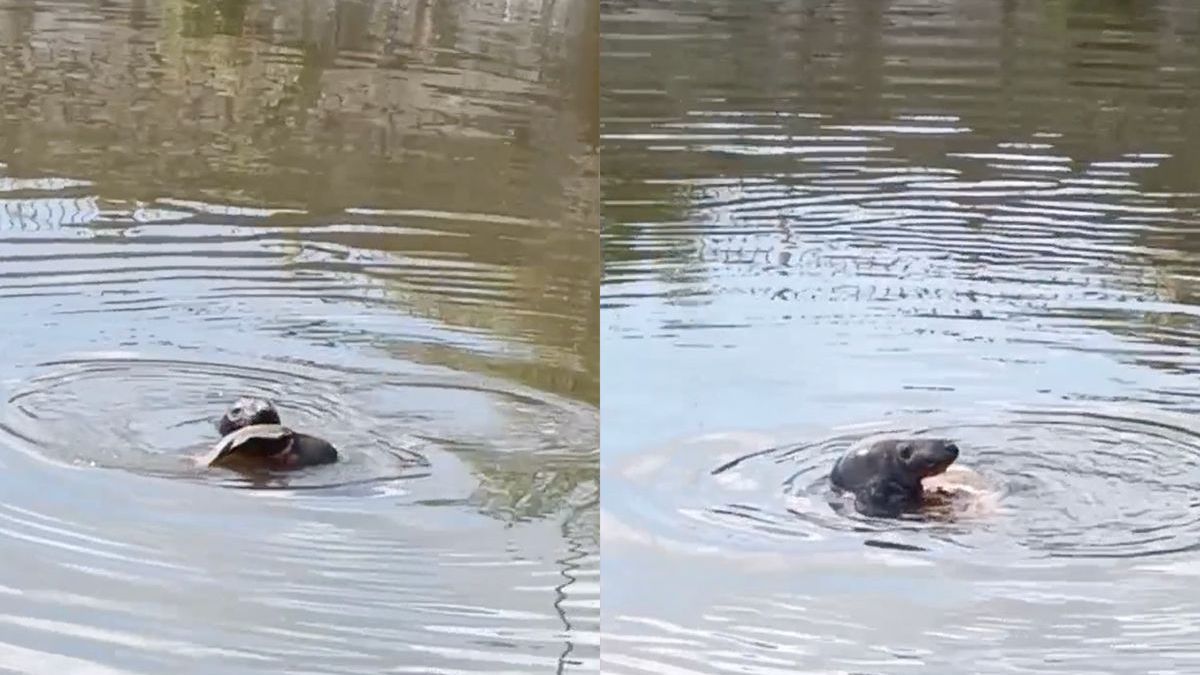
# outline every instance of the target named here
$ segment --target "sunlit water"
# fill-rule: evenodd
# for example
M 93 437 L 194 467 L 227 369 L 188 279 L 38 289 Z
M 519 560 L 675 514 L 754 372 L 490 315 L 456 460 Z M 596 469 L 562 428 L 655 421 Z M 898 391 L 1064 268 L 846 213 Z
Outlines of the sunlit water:
M 413 2 L 7 4 L 0 8 L 0 529 L 5 563 L 0 585 L 0 670 L 33 673 L 325 673 L 596 672 L 599 642 L 595 155 L 594 47 L 595 19 L 574 3 Z M 265 477 L 197 466 L 195 459 L 217 440 L 216 420 L 235 397 L 250 394 L 274 399 L 287 425 L 331 440 L 342 454 L 337 464 Z
M 606 3 L 602 22 L 603 292 L 603 668 L 605 673 L 991 672 L 1194 672 L 1198 667 L 1200 553 L 1200 332 L 1195 305 L 1200 178 L 1196 157 L 1198 10 L 1189 3 L 851 2 L 827 3 Z M 847 508 L 827 487 L 829 468 L 849 446 L 875 434 L 949 436 L 988 485 L 982 508 L 895 520 L 868 519 Z

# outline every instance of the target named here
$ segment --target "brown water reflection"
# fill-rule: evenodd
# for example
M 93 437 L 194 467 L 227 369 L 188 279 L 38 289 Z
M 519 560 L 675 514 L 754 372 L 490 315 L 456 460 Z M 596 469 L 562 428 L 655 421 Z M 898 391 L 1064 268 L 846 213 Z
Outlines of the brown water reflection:
M 594 98 L 581 83 L 596 75 L 585 36 L 596 28 L 588 12 L 569 3 L 507 3 L 511 16 L 489 16 L 505 4 L 465 13 L 450 2 L 376 3 L 179 3 L 88 12 L 76 7 L 17 3 L 8 10 L 0 73 L 5 86 L 0 148 L 10 176 L 82 176 L 105 200 L 150 202 L 163 197 L 303 211 L 303 215 L 271 220 L 279 227 L 346 217 L 344 209 L 404 209 L 389 220 L 425 211 L 443 215 L 436 236 L 413 244 L 432 260 L 464 256 L 476 266 L 503 268 L 508 302 L 517 302 L 506 322 L 489 312 L 470 312 L 471 297 L 438 292 L 441 280 L 397 280 L 427 298 L 424 310 L 444 320 L 503 330 L 548 352 L 521 376 L 557 391 L 596 401 L 598 354 L 594 315 L 583 309 L 597 306 L 595 279 L 579 272 L 599 268 L 594 242 L 596 191 Z M 333 238 L 329 243 L 399 252 L 395 238 L 364 233 Z M 488 237 L 482 230 L 516 230 Z
M 598 655 L 598 481 L 597 18 L 586 2 L 412 0 L 406 1 L 33 3 L 19 0 L 0 6 L 0 319 L 11 328 L 0 370 L 0 462 L 5 506 L 0 521 L 16 569 L 0 602 L 0 660 L 17 670 L 107 668 L 117 671 L 326 672 L 491 672 L 497 662 L 520 672 L 594 672 Z M 233 476 L 198 473 L 180 460 L 211 441 L 213 415 L 241 392 L 271 396 L 295 426 L 328 435 L 347 457 L 338 465 L 253 489 Z M 414 473 L 402 459 L 416 453 L 428 461 Z
M 667 3 L 605 2 L 602 22 L 603 374 L 604 670 L 615 672 L 1109 672 L 1190 671 L 1200 662 L 1185 640 L 1200 613 L 1200 596 L 1190 590 L 1200 511 L 1193 494 L 1200 465 L 1200 426 L 1195 423 L 1200 340 L 1192 289 L 1200 269 L 1193 257 L 1200 207 L 1198 9 L 1185 2 L 925 2 L 921 0 L 750 3 L 681 0 Z M 962 439 L 964 459 L 995 481 L 1001 512 L 984 521 L 903 524 L 863 522 L 836 512 L 824 493 L 829 464 L 856 438 L 876 431 L 944 433 Z M 735 470 L 714 471 L 740 457 Z

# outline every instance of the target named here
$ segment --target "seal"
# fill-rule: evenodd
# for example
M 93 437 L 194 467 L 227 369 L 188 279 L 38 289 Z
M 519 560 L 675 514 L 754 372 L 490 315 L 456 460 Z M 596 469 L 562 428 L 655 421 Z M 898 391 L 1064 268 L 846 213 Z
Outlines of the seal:
M 830 475 L 830 482 L 835 489 L 854 494 L 856 510 L 865 515 L 881 517 L 895 517 L 905 512 L 915 510 L 923 504 L 925 496 L 922 480 L 943 473 L 959 456 L 959 447 L 947 439 L 883 439 L 852 448 L 836 462 Z
M 218 422 L 217 429 L 223 436 L 202 459 L 201 463 L 208 466 L 248 467 L 286 470 L 336 462 L 339 454 L 332 444 L 318 437 L 298 432 L 282 425 L 278 411 L 270 401 L 260 398 L 244 397 L 235 402 Z

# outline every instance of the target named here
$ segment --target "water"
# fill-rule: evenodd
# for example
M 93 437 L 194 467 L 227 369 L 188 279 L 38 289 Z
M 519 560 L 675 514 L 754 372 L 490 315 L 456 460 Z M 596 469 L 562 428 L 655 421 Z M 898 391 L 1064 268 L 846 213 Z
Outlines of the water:
M 603 671 L 612 673 L 975 672 L 1194 672 L 1198 667 L 1200 546 L 1200 347 L 1196 286 L 1200 201 L 1197 8 L 1186 2 L 739 2 L 683 0 L 669 3 L 605 2 L 602 20 L 602 385 Z M 825 481 L 834 458 L 861 439 L 879 433 L 951 436 L 964 448 L 959 462 L 978 471 L 990 486 L 976 511 L 879 522 L 839 508 Z
M 0 6 L 0 320 L 5 326 L 0 363 L 0 524 L 6 564 L 0 583 L 0 662 L 6 672 L 165 673 L 596 672 L 599 652 L 596 169 L 596 22 L 582 3 L 401 1 L 36 3 L 19 0 Z M 236 396 L 272 397 L 288 425 L 329 438 L 343 453 L 339 464 L 268 477 L 199 468 L 191 459 L 216 441 L 215 420 Z

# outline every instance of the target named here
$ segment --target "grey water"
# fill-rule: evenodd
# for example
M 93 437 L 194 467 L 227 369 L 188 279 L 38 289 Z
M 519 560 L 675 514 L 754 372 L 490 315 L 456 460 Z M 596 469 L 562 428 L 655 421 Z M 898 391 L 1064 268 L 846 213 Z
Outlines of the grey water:
M 760 2 L 701 0 L 643 3 L 604 1 L 601 22 L 602 340 L 602 668 L 605 673 L 1188 673 L 1200 668 L 1197 633 L 1200 622 L 1200 332 L 1197 285 L 1200 276 L 1200 8 L 1185 2 L 886 1 Z M 878 433 L 953 436 L 964 450 L 959 462 L 978 471 L 991 485 L 986 509 L 951 519 L 870 520 L 838 508 L 824 481 L 835 458 L 859 439 Z
M 177 0 L 86 3 L 14 1 L 0 4 L 0 549 L 0 671 L 30 673 L 335 673 L 596 672 L 599 652 L 597 120 L 595 99 L 597 21 L 582 3 L 334 0 L 303 2 Z M 249 394 L 276 400 L 288 425 L 329 438 L 341 451 L 340 463 L 262 479 L 196 466 L 192 459 L 216 441 L 215 421 L 235 397 Z

